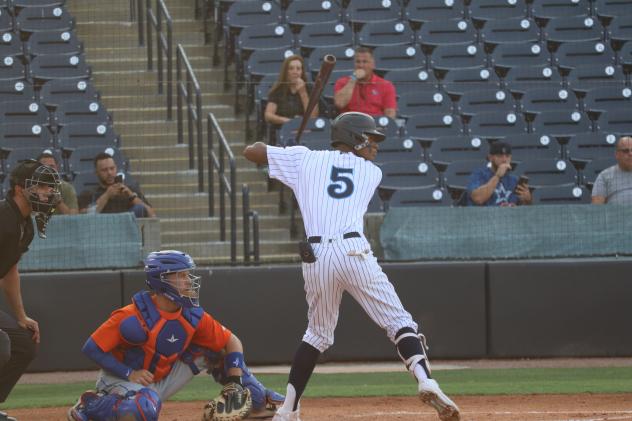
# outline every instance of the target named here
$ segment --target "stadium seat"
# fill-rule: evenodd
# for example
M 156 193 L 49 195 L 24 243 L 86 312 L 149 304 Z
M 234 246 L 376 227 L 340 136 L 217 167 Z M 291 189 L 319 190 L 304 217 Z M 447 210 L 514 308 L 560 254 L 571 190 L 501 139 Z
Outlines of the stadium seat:
M 25 67 L 20 61 L 11 57 L 8 57 L 0 61 L 0 81 L 15 81 L 24 80 L 26 76 L 26 72 Z
M 378 163 L 397 161 L 413 161 L 417 162 L 424 159 L 424 152 L 419 142 L 412 139 L 402 139 L 398 137 L 387 137 L 379 146 L 379 152 L 375 161 Z
M 627 14 L 629 15 L 618 16 L 613 19 L 608 26 L 608 36 L 612 43 L 615 50 L 620 50 L 621 46 L 626 42 L 632 42 L 632 14 Z M 632 0 L 629 5 L 632 7 Z
M 439 89 L 439 83 L 433 71 L 422 69 L 404 69 L 402 70 L 394 69 L 387 72 L 384 79 L 391 81 L 395 86 L 398 92 L 406 92 L 413 91 L 418 92 L 430 90 L 431 91 L 435 91 Z
M 72 124 L 88 123 L 94 125 L 105 124 L 107 125 L 111 123 L 112 119 L 111 115 L 107 112 L 106 108 L 97 100 L 76 100 L 62 103 L 57 108 L 54 115 L 57 126 L 64 126 Z
M 304 26 L 297 35 L 297 45 L 308 51 L 320 47 L 330 47 L 351 46 L 353 43 L 353 32 L 348 24 L 339 22 L 333 22 L 335 23 L 313 24 Z
M 617 136 L 612 134 L 588 132 L 589 133 L 580 133 L 572 137 L 568 146 L 568 155 L 571 160 L 589 160 L 601 158 L 607 158 L 614 159 L 615 153 L 615 147 Z
M 583 180 L 583 184 L 587 184 L 594 183 L 598 175 L 605 169 L 616 164 L 616 161 L 613 154 L 613 156 L 609 158 L 600 158 L 594 159 L 588 163 L 585 167 L 582 172 Z
M 301 138 L 300 144 L 306 147 L 311 150 L 332 150 L 330 139 L 320 138 L 311 138 L 308 136 Z
M 487 68 L 467 68 L 463 69 L 453 69 L 443 73 L 441 80 L 441 85 L 445 91 L 452 95 L 461 95 L 466 92 L 485 89 L 491 89 L 498 90 L 500 87 L 500 80 L 495 71 Z
M 581 133 L 591 131 L 591 126 L 590 121 L 584 113 L 577 111 L 547 111 L 538 113 L 533 124 L 533 132 L 541 135 L 545 134 L 553 137 L 557 136 Z
M 331 127 L 329 119 L 318 117 L 320 118 L 310 118 L 307 123 L 300 139 L 301 143 L 305 139 L 320 139 L 329 140 Z M 296 145 L 296 136 L 302 120 L 302 118 L 294 118 L 281 126 L 281 128 L 277 134 L 277 146 L 292 146 Z
M 417 40 L 421 45 L 424 51 L 431 52 L 432 48 L 440 45 L 463 44 L 475 44 L 477 41 L 477 34 L 474 26 L 468 20 L 457 20 L 439 21 L 426 22 L 417 33 Z
M 566 83 L 568 87 L 576 91 L 586 91 L 604 86 L 621 85 L 625 80 L 625 76 L 619 66 L 607 65 L 584 65 L 571 69 L 566 76 Z
M 503 77 L 503 85 L 513 93 L 521 96 L 530 89 L 539 88 L 549 88 L 555 90 L 561 89 L 564 81 L 555 67 L 544 65 L 546 66 L 513 67 L 506 72 Z
M 287 22 L 293 27 L 299 28 L 305 25 L 320 23 L 332 23 L 341 21 L 341 9 L 337 1 L 332 1 L 297 0 L 292 0 L 289 4 L 285 13 Z
M 563 185 L 561 186 L 549 186 L 536 188 L 532 194 L 532 203 L 536 205 L 559 204 L 589 204 L 591 201 L 591 196 L 589 191 L 585 187 L 576 185 Z
M 488 165 L 486 159 L 477 159 L 475 160 L 461 160 L 452 162 L 448 167 L 444 174 L 445 182 L 449 188 L 461 190 L 465 190 L 468 186 L 470 177 L 473 171 L 486 165 Z
M 519 163 L 517 167 L 517 173 L 528 177 L 530 186 L 535 187 L 567 184 L 568 185 L 577 184 L 577 176 L 573 165 L 568 161 L 556 159 L 528 159 Z
M 555 139 L 550 136 L 530 133 L 526 134 L 512 135 L 501 139 L 510 145 L 512 150 L 512 159 L 523 162 L 534 159 L 562 159 L 562 147 Z
M 445 137 L 440 137 L 433 141 L 428 151 L 428 156 L 431 161 L 447 162 L 452 163 L 456 161 L 467 160 L 478 160 L 482 163 L 485 159 L 488 151 L 487 142 L 480 138 L 468 136 L 447 136 Z
M 0 103 L 16 100 L 35 100 L 35 93 L 31 84 L 25 80 L 18 80 L 14 81 L 8 80 L 0 80 Z
M 616 57 L 614 52 L 609 44 L 599 41 L 580 41 L 576 42 L 562 43 L 555 53 L 554 63 L 560 68 L 569 70 L 576 67 L 589 63 L 592 65 L 597 65 L 599 64 L 604 66 L 615 65 Z
M 399 117 L 407 119 L 413 115 L 425 113 L 438 113 L 449 114 L 452 110 L 452 103 L 449 97 L 444 93 L 438 91 L 416 91 L 411 89 L 409 90 L 404 90 L 402 95 L 398 98 L 398 108 L 397 112 Z
M 417 46 L 410 45 L 400 45 L 396 46 L 384 46 L 376 47 L 373 51 L 373 55 L 375 60 L 376 70 L 380 72 L 386 72 L 394 70 L 411 69 L 417 69 L 421 70 L 426 68 L 426 60 L 424 55 Z
M 523 17 L 514 18 L 487 21 L 481 31 L 481 39 L 484 43 L 497 45 L 500 44 L 526 43 L 535 43 L 539 41 L 540 35 L 538 27 L 533 20 Z
M 374 116 L 374 118 L 377 130 L 384 134 L 387 137 L 400 137 L 400 128 L 396 121 L 386 116 Z
M 364 25 L 357 35 L 357 43 L 360 45 L 370 47 L 400 45 L 408 45 L 414 43 L 415 39 L 415 35 L 407 21 L 395 20 L 390 21 L 370 22 Z
M 622 64 L 624 72 L 629 75 L 632 71 L 632 40 L 624 44 L 622 48 L 619 52 L 619 62 Z
M 460 135 L 464 133 L 461 119 L 448 114 L 443 114 L 430 114 L 414 115 L 406 121 L 405 127 L 406 135 L 411 138 L 422 140 L 432 141 L 439 137 L 446 136 Z
M 624 84 L 609 84 L 604 86 L 591 89 L 584 92 L 585 96 L 583 99 L 584 107 L 585 109 L 594 110 L 603 110 L 607 111 L 625 108 L 626 109 L 632 109 L 632 89 Z
M 439 174 L 434 167 L 421 160 L 410 160 L 408 161 L 395 161 L 385 162 L 380 165 L 382 172 L 382 180 L 380 184 L 380 189 L 397 190 L 403 188 L 413 188 L 439 186 Z
M 39 94 L 40 102 L 50 108 L 57 108 L 59 104 L 71 101 L 82 100 L 93 101 L 99 99 L 100 95 L 91 82 L 87 80 L 65 80 L 52 80 L 44 84 L 41 88 Z
M 80 124 L 73 124 L 61 127 L 57 137 L 57 142 L 60 147 L 75 148 L 86 146 L 97 145 L 103 148 L 110 147 L 121 147 L 121 141 L 111 125 L 103 124 L 97 124 L 84 123 Z
M 435 69 L 442 70 L 447 70 L 467 68 L 479 68 L 487 65 L 487 58 L 483 48 L 479 45 L 475 44 L 458 44 L 456 45 L 440 45 L 433 49 L 430 60 L 430 66 Z
M 550 19 L 563 17 L 580 16 L 588 16 L 590 12 L 590 2 L 586 0 L 558 1 L 560 0 L 534 0 L 532 6 L 532 15 L 538 19 Z
M 58 79 L 86 79 L 90 77 L 91 71 L 90 67 L 86 64 L 84 54 L 78 55 L 52 55 L 36 56 L 31 62 L 29 68 L 29 73 L 31 78 L 41 83 L 51 80 Z
M 12 149 L 7 158 L 4 162 L 4 170 L 9 174 L 15 166 L 21 162 L 30 159 L 36 159 L 42 152 L 46 151 L 52 154 L 56 157 L 57 162 L 61 162 L 61 157 L 60 152 L 53 148 L 31 147 L 24 147 Z
M 409 0 L 405 9 L 405 16 L 416 30 L 424 23 L 440 20 L 465 19 L 465 9 L 462 1 L 428 0 Z
M 15 21 L 16 29 L 23 33 L 31 33 L 53 31 L 71 31 L 75 26 L 74 18 L 68 12 L 65 7 L 54 6 L 52 7 L 28 7 L 21 10 L 17 16 Z
M 72 183 L 78 195 L 80 195 L 84 191 L 91 191 L 95 189 L 99 185 L 99 181 L 94 171 L 94 167 L 92 169 L 85 172 L 73 174 L 73 179 Z
M 525 43 L 523 44 L 500 44 L 495 47 L 491 55 L 491 61 L 494 67 L 509 68 L 535 66 L 546 66 L 550 65 L 550 57 L 546 47 L 538 43 Z
M 548 42 L 560 44 L 566 42 L 591 41 L 596 42 L 602 40 L 604 36 L 604 30 L 597 18 L 582 16 L 575 16 L 573 17 L 558 18 L 549 20 L 543 30 L 544 36 Z
M 314 79 L 321 67 L 322 61 L 324 56 L 330 54 L 336 57 L 336 61 L 334 69 L 337 72 L 346 71 L 348 75 L 354 70 L 355 54 L 354 48 L 350 46 L 341 46 L 337 47 L 320 47 L 315 49 L 311 52 L 307 61 L 307 66 L 310 70 Z
M 83 44 L 79 41 L 75 31 L 53 31 L 49 32 L 38 32 L 33 34 L 25 44 L 26 53 L 31 56 L 48 55 L 80 55 L 83 51 Z
M 527 17 L 528 11 L 525 0 L 516 0 L 512 1 L 502 0 L 478 0 L 471 2 L 469 8 L 469 16 L 474 20 L 481 21 L 485 21 L 497 19 L 503 19 Z
M 460 114 L 471 115 L 481 112 L 486 112 L 501 111 L 508 112 L 515 111 L 515 105 L 514 100 L 510 92 L 502 90 L 485 89 L 487 90 L 481 90 L 465 92 L 459 99 L 457 105 L 457 109 Z
M 0 127 L 0 146 L 12 148 L 51 148 L 55 146 L 53 134 L 45 127 L 36 124 L 24 123 L 3 124 Z
M 469 134 L 473 136 L 492 138 L 499 138 L 507 136 L 515 135 L 527 132 L 527 125 L 520 114 L 510 111 L 508 112 L 487 112 L 474 114 L 469 121 L 468 126 Z
M 597 124 L 600 131 L 611 134 L 623 135 L 624 134 L 628 135 L 632 134 L 632 114 L 629 109 L 618 109 L 601 113 L 598 119 Z
M 68 165 L 67 169 L 69 173 L 76 174 L 81 174 L 90 172 L 94 172 L 94 158 L 100 153 L 105 152 L 111 155 L 117 166 L 120 171 L 127 172 L 128 163 L 119 149 L 115 147 L 108 147 L 104 148 L 99 145 L 95 145 L 91 146 L 83 146 L 74 150 L 68 160 Z
M 0 1 L 0 33 L 4 33 L 11 32 L 13 29 L 13 21 L 12 17 L 9 12 L 8 8 L 2 7 Z
M 425 188 L 409 189 L 401 189 L 394 192 L 389 202 L 389 207 L 404 207 L 435 206 L 452 206 L 452 199 L 446 190 L 438 187 L 423 187 Z
M 36 124 L 44 126 L 48 126 L 50 123 L 50 116 L 46 107 L 36 101 L 26 99 L 24 100 L 0 103 L 0 120 L 4 124 L 21 123 Z
M 602 18 L 606 18 L 611 19 L 619 16 L 628 15 L 632 14 L 632 0 L 594 0 L 594 7 L 596 15 Z
M 350 0 L 343 14 L 346 20 L 355 26 L 360 26 L 367 23 L 372 22 L 389 21 L 401 18 L 402 11 L 400 3 L 396 1 L 370 0 Z
M 11 0 L 14 7 L 18 8 L 39 7 L 53 7 L 55 6 L 60 7 L 65 5 L 66 0 Z
M 564 89 L 538 88 L 527 90 L 520 99 L 521 111 L 526 112 L 566 111 L 570 112 L 579 109 L 579 105 L 576 94 L 571 90 Z
M 21 41 L 19 37 L 15 34 L 11 32 L 6 32 L 0 36 L 0 57 L 2 60 L 6 60 L 6 58 L 20 59 L 24 57 L 23 46 Z

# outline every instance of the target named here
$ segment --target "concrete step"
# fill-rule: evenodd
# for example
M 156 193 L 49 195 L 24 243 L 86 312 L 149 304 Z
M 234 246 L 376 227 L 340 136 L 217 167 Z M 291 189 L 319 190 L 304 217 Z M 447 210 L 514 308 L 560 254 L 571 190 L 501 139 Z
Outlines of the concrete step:
M 203 258 L 205 256 L 230 256 L 230 242 L 180 242 L 168 243 L 162 242 L 163 249 L 175 249 L 185 251 L 192 256 L 197 264 L 198 260 L 196 256 Z M 273 254 L 278 253 L 289 254 L 294 253 L 298 255 L 296 241 L 260 241 L 260 252 L 263 254 Z M 237 255 L 243 255 L 243 243 L 238 240 L 237 247 Z
M 283 254 L 283 253 L 264 254 L 260 255 L 260 261 L 259 266 L 262 266 L 278 264 L 300 264 L 300 256 L 296 253 Z M 219 256 L 192 256 L 198 266 L 226 266 L 231 264 L 229 257 Z M 243 257 L 243 249 L 237 251 L 237 265 L 242 265 L 246 264 L 251 265 L 255 265 L 251 258 L 249 262 L 245 264 Z
M 147 184 L 142 186 L 142 190 L 146 194 L 183 193 L 190 194 L 198 194 L 198 185 L 197 180 L 189 182 L 169 183 L 164 185 L 158 184 Z M 251 193 L 256 192 L 267 192 L 267 180 L 257 181 L 254 180 L 247 183 Z M 241 196 L 242 186 L 245 183 L 237 183 L 238 195 Z M 216 179 L 215 184 L 215 191 L 219 191 L 219 185 Z
M 165 192 L 158 194 L 144 193 L 147 198 L 156 209 L 165 209 L 171 207 L 184 208 L 182 209 L 208 207 L 208 193 L 197 193 L 193 194 L 187 193 L 171 193 Z M 252 208 L 256 208 L 261 205 L 273 205 L 278 204 L 278 194 L 263 192 L 250 192 L 250 204 Z M 242 195 L 238 194 L 236 198 L 237 205 L 241 210 L 242 202 Z M 214 195 L 216 203 L 219 203 L 219 193 L 216 188 Z
M 89 23 L 85 23 L 85 28 L 81 28 L 79 24 L 78 33 L 79 37 L 86 45 L 89 44 L 94 48 L 106 48 L 109 46 L 121 45 L 131 47 L 138 45 L 138 34 L 136 26 L 133 26 L 126 22 L 118 24 L 119 32 L 111 33 L 97 29 L 98 25 L 93 25 Z M 204 45 L 204 36 L 202 32 L 188 32 L 184 33 L 174 34 L 174 50 L 178 44 L 185 44 Z
M 177 139 L 177 123 L 174 116 L 174 121 L 166 121 L 160 118 L 154 120 L 136 121 L 127 121 L 115 122 L 115 128 L 119 134 L 123 134 L 127 136 L 136 135 L 160 135 L 167 136 L 172 135 L 174 139 Z M 244 122 L 240 119 L 235 119 L 231 117 L 217 119 L 224 132 L 229 142 L 235 141 L 241 141 L 243 145 L 244 133 Z M 187 126 L 186 116 L 185 114 L 184 125 L 185 131 Z M 240 136 L 236 138 L 228 134 L 235 134 Z M 206 125 L 206 117 L 204 115 L 203 124 Z
M 137 147 L 133 148 L 129 147 L 121 149 L 129 160 L 132 168 L 141 167 L 146 170 L 150 170 L 154 171 L 163 169 L 167 167 L 176 167 L 183 168 L 188 166 L 188 147 L 169 146 L 161 147 L 146 146 L 144 147 Z M 240 154 L 235 154 L 235 163 L 237 168 L 249 167 L 253 164 Z M 206 146 L 203 153 L 206 153 Z M 228 167 L 228 160 L 226 164 Z
M 197 242 L 220 241 L 220 229 L 219 224 L 212 230 L 207 231 L 191 230 L 168 232 L 161 232 L 161 243 L 180 243 Z M 274 239 L 280 241 L 291 241 L 289 229 L 283 228 L 260 230 L 260 239 Z M 237 224 L 237 239 L 243 239 L 243 235 L 242 224 Z M 230 237 L 230 224 L 228 220 L 225 234 L 228 241 Z
M 133 169 L 132 174 L 137 181 L 143 186 L 152 184 L 167 185 L 172 185 L 185 182 L 193 183 L 197 181 L 197 170 L 176 170 L 169 168 L 162 171 L 143 171 L 142 167 L 138 169 Z M 253 166 L 249 168 L 245 168 L 237 172 L 237 186 L 246 183 L 254 182 L 265 180 L 265 173 Z M 205 184 L 206 182 L 206 173 L 205 175 Z
M 101 90 L 102 95 L 101 98 L 103 103 L 109 108 L 117 107 L 121 108 L 126 107 L 160 107 L 166 112 L 167 101 L 166 92 L 166 81 L 164 87 L 164 94 L 158 94 L 157 81 L 155 85 L 147 86 L 146 92 L 142 95 L 126 95 L 122 85 L 120 88 L 120 94 L 112 94 L 112 88 L 116 89 L 116 87 L 106 87 Z M 232 103 L 233 95 L 222 92 L 209 92 L 202 94 L 202 103 L 211 105 L 218 104 L 224 104 L 232 108 Z M 177 97 L 174 88 L 172 97 L 174 114 L 175 115 Z
M 84 50 L 88 57 L 97 57 L 101 59 L 118 60 L 125 58 L 134 58 L 141 57 L 146 63 L 147 57 L 146 46 L 138 46 L 138 44 L 131 46 L 119 45 L 104 47 L 95 46 L 91 44 L 90 45 L 84 44 Z M 187 44 L 179 43 L 182 44 L 189 58 L 196 57 L 201 57 L 212 58 L 213 47 L 211 45 Z M 173 59 L 175 63 L 175 55 Z
M 183 220 L 190 218 L 201 218 L 209 215 L 208 206 L 200 206 L 202 207 L 191 208 L 193 207 L 187 208 L 173 207 L 157 209 L 156 210 L 158 217 L 176 217 L 183 218 Z M 266 206 L 260 205 L 251 209 L 257 211 L 260 216 L 267 215 L 278 215 L 278 205 L 272 205 Z M 237 212 L 241 214 L 241 207 Z M 228 211 L 228 205 L 227 207 L 227 213 Z
M 187 230 L 190 225 L 194 226 L 201 231 L 210 231 L 219 227 L 219 216 L 211 217 L 205 217 L 189 218 L 185 220 L 179 217 L 172 218 L 168 217 L 160 217 L 160 224 L 161 232 L 175 232 L 179 230 Z M 260 215 L 259 221 L 260 229 L 264 230 L 281 229 L 289 229 L 290 221 L 289 216 L 281 215 Z M 242 226 L 241 212 L 237 213 L 237 225 Z
M 132 121 L 134 122 L 152 120 L 166 116 L 166 106 L 143 106 L 141 107 L 107 107 L 108 111 L 113 114 L 115 123 L 121 122 Z M 203 115 L 207 115 L 210 111 L 218 118 L 225 118 L 233 115 L 232 107 L 222 104 L 204 104 L 202 108 Z

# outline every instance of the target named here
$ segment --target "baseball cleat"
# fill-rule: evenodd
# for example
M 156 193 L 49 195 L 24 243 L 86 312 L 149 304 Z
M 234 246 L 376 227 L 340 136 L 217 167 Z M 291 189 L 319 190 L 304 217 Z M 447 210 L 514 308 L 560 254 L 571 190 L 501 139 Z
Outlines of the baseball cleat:
M 279 408 L 279 409 L 274 416 L 272 420 L 273 421 L 301 421 L 299 417 L 299 408 L 295 411 L 284 411 L 283 408 Z
M 437 382 L 433 379 L 426 379 L 419 382 L 418 393 L 422 402 L 434 408 L 438 414 L 441 421 L 459 421 L 460 417 L 459 410 L 455 403 L 442 392 Z
M 0 412 L 0 421 L 17 421 L 17 419 L 13 417 L 9 416 L 4 412 Z

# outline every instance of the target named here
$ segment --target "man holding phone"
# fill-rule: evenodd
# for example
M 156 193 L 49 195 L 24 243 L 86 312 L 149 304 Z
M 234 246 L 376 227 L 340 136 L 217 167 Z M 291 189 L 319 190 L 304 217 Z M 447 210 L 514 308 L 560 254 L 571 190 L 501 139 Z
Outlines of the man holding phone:
M 527 177 L 518 177 L 510 173 L 511 169 L 511 145 L 501 141 L 491 142 L 488 158 L 489 164 L 471 173 L 467 191 L 467 200 L 468 206 L 511 206 L 531 204 L 532 199 Z
M 80 213 L 87 213 L 91 212 L 100 213 L 110 213 L 133 212 L 136 217 L 155 217 L 155 212 L 140 190 L 139 187 L 131 183 L 125 183 L 124 176 L 118 173 L 117 165 L 111 155 L 106 152 L 102 152 L 95 157 L 94 161 L 95 171 L 100 184 L 93 190 L 84 190 L 78 197 Z

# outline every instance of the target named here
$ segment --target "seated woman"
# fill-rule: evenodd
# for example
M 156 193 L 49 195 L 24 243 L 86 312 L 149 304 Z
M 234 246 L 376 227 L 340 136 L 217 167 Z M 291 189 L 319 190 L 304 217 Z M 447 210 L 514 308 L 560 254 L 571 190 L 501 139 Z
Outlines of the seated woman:
M 297 55 L 292 55 L 285 59 L 282 65 L 280 74 L 278 79 L 269 92 L 268 99 L 264 114 L 265 121 L 274 129 L 278 129 L 281 125 L 294 118 L 302 116 L 308 103 L 310 89 L 307 85 L 307 79 L 304 67 L 304 62 L 303 58 Z M 311 114 L 311 117 L 318 117 L 318 108 L 317 104 Z

